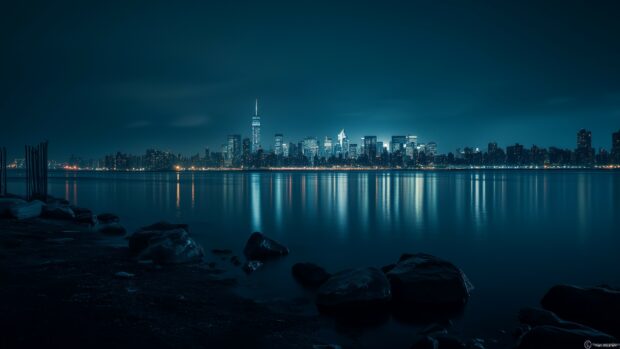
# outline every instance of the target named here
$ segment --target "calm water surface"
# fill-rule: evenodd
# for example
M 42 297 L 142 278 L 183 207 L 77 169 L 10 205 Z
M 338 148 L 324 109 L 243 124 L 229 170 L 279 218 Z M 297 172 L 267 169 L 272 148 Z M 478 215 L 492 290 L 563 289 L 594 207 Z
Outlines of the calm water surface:
M 313 261 L 333 271 L 356 266 L 380 266 L 395 262 L 402 252 L 427 252 L 455 262 L 466 272 L 476 288 L 464 312 L 455 322 L 455 328 L 467 336 L 494 337 L 500 328 L 510 330 L 515 322 L 518 309 L 524 305 L 536 305 L 549 286 L 559 283 L 620 285 L 620 253 L 620 172 L 594 171 L 439 171 L 435 172 L 286 172 L 128 173 L 54 172 L 50 181 L 50 193 L 99 212 L 111 211 L 120 215 L 125 225 L 131 230 L 158 220 L 167 220 L 189 223 L 193 235 L 207 248 L 229 248 L 240 254 L 246 239 L 252 231 L 260 231 L 282 242 L 292 250 L 290 256 L 266 265 L 262 271 L 241 279 L 240 292 L 261 301 L 308 297 L 290 278 L 290 265 L 300 261 Z M 387 324 L 359 333 L 359 340 L 371 345 L 385 342 L 386 335 L 396 343 L 409 341 L 415 332 L 411 327 L 392 320 Z M 9 183 L 12 192 L 24 192 L 23 180 L 15 172 Z M 308 304 L 304 311 L 315 312 L 314 308 Z

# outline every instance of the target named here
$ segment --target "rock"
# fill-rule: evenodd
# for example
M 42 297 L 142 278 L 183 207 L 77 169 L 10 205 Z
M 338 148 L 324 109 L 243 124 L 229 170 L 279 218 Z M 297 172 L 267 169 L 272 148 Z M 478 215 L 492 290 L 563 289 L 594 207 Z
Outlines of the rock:
M 473 287 L 463 272 L 453 264 L 449 262 L 428 254 L 419 253 L 403 255 L 395 267 L 386 274 L 390 282 L 394 302 L 400 305 L 446 309 L 460 307 L 466 303 Z
M 438 335 L 432 335 L 419 337 L 414 343 L 411 348 L 414 349 L 464 349 L 468 347 L 459 339 L 453 336 L 445 334 L 440 334 Z
M 75 214 L 73 210 L 67 205 L 61 203 L 57 201 L 53 201 L 55 202 L 49 203 L 43 208 L 41 215 L 43 218 L 65 220 L 72 220 L 75 218 Z
M 475 339 L 468 340 L 465 346 L 466 346 L 467 349 L 485 349 L 484 340 L 479 338 L 473 338 Z
M 518 349 L 537 349 L 560 348 L 589 348 L 586 342 L 601 344 L 617 343 L 616 339 L 606 334 L 594 330 L 572 329 L 568 329 L 551 326 L 538 326 L 523 335 L 519 340 L 517 346 Z
M 204 254 L 202 247 L 191 238 L 186 230 L 178 228 L 177 229 L 158 231 L 139 231 L 128 237 L 128 242 L 130 254 L 134 255 L 140 260 L 152 260 L 156 263 L 162 264 L 200 262 Z
M 569 329 L 581 329 L 590 330 L 587 326 L 582 325 L 578 323 L 563 320 L 551 311 L 532 307 L 524 307 L 519 312 L 519 320 L 521 323 L 529 325 L 533 327 L 545 325 Z
M 391 299 L 391 294 L 389 282 L 384 274 L 377 268 L 369 267 L 367 268 L 359 268 L 342 271 L 331 276 L 318 290 L 316 301 L 317 306 L 320 311 L 331 313 L 352 314 L 357 313 L 366 314 L 384 310 L 384 308 Z
M 27 204 L 27 201 L 20 198 L 7 197 L 4 197 L 0 198 L 0 217 L 6 217 L 11 215 L 11 208 L 18 205 L 22 205 Z
M 95 225 L 98 223 L 97 216 L 93 214 L 91 210 L 84 208 L 77 207 L 73 206 L 72 209 L 75 215 L 75 221 L 79 223 L 87 224 L 91 225 Z
M 620 337 L 620 317 L 616 316 L 620 313 L 620 291 L 610 289 L 601 287 L 583 288 L 569 285 L 556 285 L 549 290 L 542 299 L 541 303 L 544 308 L 553 312 L 563 319 L 579 323 L 610 334 L 615 336 Z
M 211 252 L 216 255 L 227 255 L 232 254 L 232 251 L 228 249 L 212 249 Z
M 531 326 L 526 324 L 522 324 L 518 326 L 512 331 L 512 335 L 514 338 L 518 338 L 520 337 L 524 334 L 531 330 Z
M 115 214 L 109 213 L 103 213 L 96 216 L 98 222 L 101 224 L 119 223 L 120 222 L 120 218 Z
M 237 266 L 241 265 L 241 263 L 240 259 L 236 256 L 232 256 L 230 259 L 231 263 L 235 266 Z
M 38 200 L 32 200 L 34 201 L 23 203 L 18 204 L 10 206 L 10 212 L 11 216 L 20 220 L 38 217 L 40 216 L 45 205 L 44 203 Z
M 247 241 L 244 250 L 244 255 L 251 260 L 262 260 L 287 255 L 290 252 L 288 248 L 258 232 L 254 232 Z
M 110 235 L 114 235 L 121 236 L 126 234 L 126 230 L 121 224 L 116 222 L 111 222 L 113 223 L 98 224 L 96 227 L 96 231 L 103 234 Z
M 322 267 L 312 263 L 296 263 L 292 268 L 292 273 L 295 279 L 301 284 L 306 287 L 312 287 L 310 288 L 318 287 L 327 281 L 331 275 L 325 271 Z
M 442 334 L 446 334 L 448 333 L 447 329 L 443 326 L 439 324 L 435 323 L 433 323 L 424 328 L 417 333 L 421 335 Z
M 122 271 L 115 273 L 115 277 L 120 278 L 129 279 L 127 278 L 132 278 L 136 275 L 135 274 Z
M 396 265 L 395 263 L 387 265 L 381 267 L 381 270 L 385 273 L 387 273 L 393 269 Z
M 251 261 L 247 261 L 243 266 L 243 270 L 247 273 L 252 273 L 256 271 L 263 266 L 263 262 L 256 260 L 249 260 Z

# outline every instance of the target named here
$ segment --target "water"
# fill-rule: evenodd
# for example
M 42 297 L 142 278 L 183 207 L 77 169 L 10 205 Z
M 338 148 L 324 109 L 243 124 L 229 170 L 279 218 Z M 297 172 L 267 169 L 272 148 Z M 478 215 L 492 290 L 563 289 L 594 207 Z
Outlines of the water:
M 402 252 L 428 252 L 452 261 L 463 269 L 476 287 L 463 314 L 455 320 L 455 329 L 467 336 L 495 337 L 500 329 L 510 330 L 515 323 L 518 309 L 525 305 L 536 305 L 546 290 L 555 283 L 620 285 L 620 274 L 616 271 L 620 262 L 620 171 L 576 171 L 298 172 L 107 173 L 81 172 L 53 172 L 49 186 L 51 194 L 98 212 L 115 211 L 130 230 L 160 220 L 168 220 L 189 223 L 193 236 L 207 248 L 229 248 L 239 255 L 248 236 L 253 231 L 261 231 L 287 245 L 292 252 L 288 257 L 267 264 L 264 270 L 242 279 L 239 292 L 262 302 L 308 296 L 290 277 L 290 266 L 297 261 L 313 261 L 332 271 L 359 266 L 380 266 L 395 262 Z M 415 332 L 410 326 L 393 321 L 359 334 L 359 340 L 367 343 L 408 342 Z M 24 192 L 22 174 L 13 172 L 9 182 L 11 192 Z M 316 312 L 309 304 L 303 311 Z

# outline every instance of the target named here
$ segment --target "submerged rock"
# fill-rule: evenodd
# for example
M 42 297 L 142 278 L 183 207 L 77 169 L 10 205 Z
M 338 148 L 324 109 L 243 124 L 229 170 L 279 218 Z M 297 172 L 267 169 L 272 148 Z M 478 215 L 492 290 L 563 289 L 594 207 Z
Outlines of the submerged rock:
M 120 222 L 120 218 L 115 214 L 111 213 L 103 213 L 97 215 L 97 219 L 100 224 L 105 224 L 118 223 Z
M 38 200 L 32 200 L 34 201 L 17 204 L 10 207 L 10 212 L 11 216 L 19 220 L 33 218 L 40 216 L 45 205 L 44 203 Z
M 93 214 L 93 212 L 89 209 L 77 207 L 73 206 L 72 209 L 75 215 L 75 221 L 79 223 L 87 224 L 91 225 L 95 225 L 98 223 L 97 216 Z
M 128 242 L 130 254 L 134 255 L 140 260 L 152 260 L 156 263 L 162 264 L 179 263 L 187 263 L 200 261 L 204 255 L 202 247 L 191 238 L 186 230 L 179 228 L 168 230 L 140 230 L 128 237 Z M 174 225 L 154 225 L 152 226 L 165 228 Z
M 401 305 L 444 309 L 464 306 L 473 287 L 464 273 L 452 263 L 428 254 L 419 253 L 403 255 L 397 264 L 386 274 L 390 282 L 394 302 Z
M 320 311 L 331 313 L 351 314 L 366 314 L 384 310 L 391 298 L 391 294 L 389 282 L 386 277 L 379 269 L 372 267 L 360 268 L 342 271 L 331 276 L 318 290 L 316 301 L 317 306 Z
M 584 288 L 568 285 L 556 285 L 549 290 L 542 300 L 541 303 L 544 308 L 553 312 L 563 319 L 579 323 L 610 334 L 620 337 L 620 317 L 616 316 L 620 313 L 620 291 L 601 287 Z
M 251 260 L 261 260 L 288 255 L 289 249 L 276 241 L 269 238 L 258 232 L 253 232 L 247 241 L 243 252 L 246 257 Z
M 262 267 L 263 266 L 263 262 L 256 260 L 249 260 L 243 265 L 243 269 L 247 274 L 252 273 L 256 271 Z
M 552 326 L 538 326 L 527 332 L 519 339 L 517 349 L 537 349 L 560 348 L 589 348 L 588 343 L 606 344 L 613 343 L 617 343 L 616 339 L 608 335 L 595 330 L 573 329 L 569 329 Z
M 312 263 L 296 263 L 292 268 L 292 273 L 295 279 L 301 284 L 306 287 L 318 287 L 327 281 L 331 275 L 325 271 L 322 267 Z

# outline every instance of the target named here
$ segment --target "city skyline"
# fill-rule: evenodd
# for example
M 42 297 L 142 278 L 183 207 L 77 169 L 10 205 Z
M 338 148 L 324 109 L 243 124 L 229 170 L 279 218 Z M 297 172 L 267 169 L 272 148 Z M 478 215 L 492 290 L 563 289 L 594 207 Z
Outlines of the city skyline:
M 596 6 L 573 2 L 509 2 L 498 4 L 442 4 L 423 2 L 395 2 L 390 5 L 363 1 L 352 4 L 319 2 L 293 4 L 276 2 L 238 4 L 196 3 L 158 3 L 147 6 L 111 3 L 105 6 L 60 2 L 30 5 L 26 2 L 10 3 L 2 10 L 2 44 L 0 98 L 0 115 L 5 121 L 0 136 L 11 157 L 21 156 L 21 146 L 49 138 L 52 158 L 65 158 L 79 149 L 83 156 L 101 157 L 112 149 L 135 152 L 151 146 L 187 153 L 206 147 L 216 149 L 227 135 L 247 133 L 247 116 L 254 114 L 254 99 L 259 98 L 263 140 L 281 132 L 296 140 L 311 135 L 323 137 L 343 128 L 356 142 L 370 130 L 382 142 L 404 130 L 437 142 L 441 149 L 454 149 L 465 144 L 482 147 L 490 137 L 501 144 L 519 143 L 572 147 L 574 130 L 586 128 L 593 132 L 593 147 L 608 147 L 606 133 L 616 128 L 620 113 L 620 49 L 616 43 L 620 25 L 615 16 L 620 9 L 618 2 L 599 2 Z

